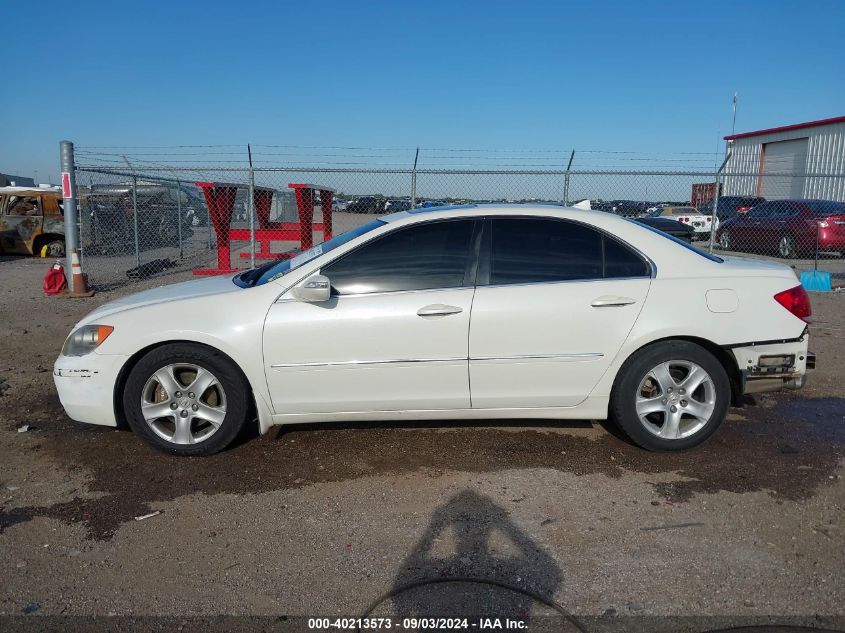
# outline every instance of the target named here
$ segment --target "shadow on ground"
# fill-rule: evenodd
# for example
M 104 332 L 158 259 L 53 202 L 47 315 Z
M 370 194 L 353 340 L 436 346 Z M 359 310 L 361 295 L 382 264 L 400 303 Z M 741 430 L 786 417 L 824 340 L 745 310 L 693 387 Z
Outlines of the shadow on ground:
M 803 500 L 830 482 L 845 451 L 845 398 L 802 398 L 783 395 L 737 411 L 741 418 L 728 421 L 705 446 L 683 453 L 649 453 L 600 428 L 584 433 L 589 424 L 556 422 L 447 424 L 371 424 L 291 427 L 246 441 L 222 453 L 207 458 L 176 458 L 153 450 L 129 432 L 70 423 L 54 398 L 35 410 L 30 450 L 45 453 L 69 471 L 80 471 L 90 478 L 89 491 L 101 495 L 96 499 L 77 499 L 48 507 L 26 507 L 0 511 L 0 529 L 39 516 L 52 517 L 70 523 L 81 522 L 95 539 L 108 539 L 123 522 L 150 511 L 151 505 L 191 494 L 248 494 L 370 476 L 420 472 L 435 476 L 445 471 L 492 472 L 510 469 L 549 468 L 580 475 L 600 474 L 617 479 L 630 472 L 643 474 L 674 473 L 678 480 L 653 484 L 657 496 L 680 504 L 701 493 L 766 491 L 777 499 Z

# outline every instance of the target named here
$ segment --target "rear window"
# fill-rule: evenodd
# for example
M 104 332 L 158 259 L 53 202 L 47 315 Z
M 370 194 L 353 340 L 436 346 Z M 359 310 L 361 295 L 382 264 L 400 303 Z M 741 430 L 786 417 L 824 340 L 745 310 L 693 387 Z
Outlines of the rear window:
M 834 215 L 845 215 L 845 203 L 821 200 L 814 201 L 806 201 L 801 203 L 817 217 L 824 217 Z
M 687 249 L 692 251 L 701 256 L 711 261 L 718 263 L 724 263 L 723 259 L 719 257 L 692 245 L 680 239 L 645 223 L 636 222 L 636 220 L 625 218 L 628 221 L 635 223 L 636 225 L 646 229 Z

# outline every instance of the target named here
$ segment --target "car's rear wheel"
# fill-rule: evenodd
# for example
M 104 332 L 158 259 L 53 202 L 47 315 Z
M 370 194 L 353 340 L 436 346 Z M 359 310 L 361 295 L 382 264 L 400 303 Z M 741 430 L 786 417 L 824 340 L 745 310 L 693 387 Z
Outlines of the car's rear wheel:
M 719 245 L 722 250 L 731 250 L 732 242 L 732 238 L 731 234 L 729 230 L 724 230 L 721 234 L 719 238 Z
M 208 455 L 222 450 L 237 436 L 246 421 L 249 410 L 248 386 L 237 367 L 221 353 L 206 347 L 192 344 L 170 344 L 155 349 L 143 357 L 132 369 L 127 379 L 123 395 L 124 412 L 129 425 L 135 432 L 157 448 L 179 455 Z
M 611 415 L 632 441 L 644 448 L 656 451 L 673 451 L 691 448 L 707 440 L 724 420 L 730 401 L 730 382 L 723 366 L 710 352 L 695 344 L 685 341 L 667 341 L 654 344 L 639 351 L 626 362 L 621 369 L 611 396 Z
M 795 239 L 792 235 L 787 233 L 781 236 L 778 245 L 778 254 L 785 259 L 794 259 L 797 255 L 797 249 Z

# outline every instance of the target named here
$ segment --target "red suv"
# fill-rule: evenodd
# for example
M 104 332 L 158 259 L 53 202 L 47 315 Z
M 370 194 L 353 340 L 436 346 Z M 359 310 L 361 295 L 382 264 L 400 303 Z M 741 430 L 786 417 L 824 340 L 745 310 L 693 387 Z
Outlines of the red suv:
M 757 252 L 789 259 L 815 252 L 817 245 L 819 251 L 836 251 L 845 255 L 845 203 L 826 200 L 800 199 L 767 201 L 754 206 L 749 212 L 724 221 L 717 232 L 717 241 L 723 250 Z

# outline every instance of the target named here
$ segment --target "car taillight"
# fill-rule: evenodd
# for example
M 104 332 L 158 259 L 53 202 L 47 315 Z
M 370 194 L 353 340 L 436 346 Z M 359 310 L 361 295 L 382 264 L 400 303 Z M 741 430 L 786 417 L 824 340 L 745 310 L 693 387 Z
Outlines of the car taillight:
M 706 216 L 705 221 L 708 223 L 710 223 L 712 219 L 711 216 Z
M 684 223 L 688 222 L 688 218 L 682 217 L 680 219 L 679 217 L 679 222 Z
M 806 291 L 802 285 L 799 285 L 776 294 L 774 298 L 776 301 L 798 318 L 808 322 L 808 317 L 812 315 L 810 300 Z
M 742 206 L 737 208 L 737 212 L 740 213 L 744 213 L 750 210 L 752 208 L 749 206 Z

